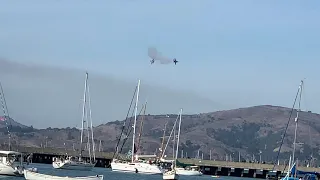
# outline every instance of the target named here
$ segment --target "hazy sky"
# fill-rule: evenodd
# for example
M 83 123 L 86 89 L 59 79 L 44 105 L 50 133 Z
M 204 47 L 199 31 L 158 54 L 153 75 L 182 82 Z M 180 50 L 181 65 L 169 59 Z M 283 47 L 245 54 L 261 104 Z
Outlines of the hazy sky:
M 235 1 L 222 0 L 218 1 L 210 0 L 179 0 L 171 1 L 167 0 L 155 1 L 150 0 L 122 1 L 90 1 L 74 0 L 36 1 L 32 0 L 24 1 L 0 0 L 0 56 L 8 60 L 26 63 L 31 62 L 70 68 L 87 69 L 91 72 L 135 83 L 139 77 L 146 84 L 172 90 L 176 92 L 180 90 L 196 94 L 210 101 L 225 105 L 223 108 L 233 108 L 263 104 L 291 106 L 300 79 L 306 78 L 306 94 L 305 108 L 319 112 L 320 92 L 319 76 L 320 54 L 320 1 L 316 0 L 303 1 L 297 0 L 278 1 L 274 0 L 262 1 L 250 0 Z M 147 54 L 148 46 L 153 46 L 169 57 L 176 58 L 181 62 L 176 66 L 155 64 L 151 66 Z M 202 109 L 207 111 L 211 107 Z M 162 108 L 157 111 L 162 112 Z

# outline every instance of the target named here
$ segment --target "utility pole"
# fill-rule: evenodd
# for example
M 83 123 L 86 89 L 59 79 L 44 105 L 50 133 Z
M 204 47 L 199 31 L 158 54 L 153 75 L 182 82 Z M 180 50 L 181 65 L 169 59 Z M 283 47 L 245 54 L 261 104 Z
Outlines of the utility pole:
M 47 145 L 47 141 L 48 137 L 46 135 L 45 147 L 45 148 L 49 147 Z
M 210 151 L 210 160 L 212 160 L 211 152 L 211 148 Z
M 101 139 L 99 142 L 99 152 L 101 152 L 102 144 L 101 143 Z
M 174 160 L 175 151 L 175 149 L 174 145 L 175 147 L 176 135 L 176 128 L 175 126 L 173 133 L 173 143 L 172 148 L 173 154 L 172 155 Z
M 259 159 L 260 164 L 262 161 L 262 151 L 260 149 L 259 153 L 260 159 L 259 157 L 260 161 Z
M 197 157 L 197 159 L 200 159 L 200 150 L 198 150 Z

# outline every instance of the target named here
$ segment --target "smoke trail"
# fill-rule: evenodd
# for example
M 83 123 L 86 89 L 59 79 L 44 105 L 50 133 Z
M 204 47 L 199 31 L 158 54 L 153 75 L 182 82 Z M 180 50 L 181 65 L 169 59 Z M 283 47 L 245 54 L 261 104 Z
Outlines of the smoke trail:
M 173 59 L 163 56 L 161 52 L 158 52 L 156 48 L 152 47 L 149 47 L 148 50 L 148 56 L 156 62 L 157 61 L 159 61 L 160 64 L 168 64 L 173 63 Z

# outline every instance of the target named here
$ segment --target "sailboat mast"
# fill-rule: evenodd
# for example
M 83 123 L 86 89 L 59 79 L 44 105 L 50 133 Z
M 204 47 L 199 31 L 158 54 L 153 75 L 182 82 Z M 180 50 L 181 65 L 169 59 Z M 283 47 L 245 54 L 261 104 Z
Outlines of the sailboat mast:
M 294 164 L 295 160 L 296 143 L 297 135 L 297 131 L 298 123 L 299 113 L 301 110 L 301 101 L 303 86 L 303 81 L 302 79 L 299 87 L 300 92 L 299 95 L 299 99 L 297 113 L 295 120 L 295 129 L 294 138 L 293 149 L 292 160 L 292 164 Z
M 86 98 L 87 84 L 88 76 L 88 72 L 86 72 L 85 81 L 84 91 L 83 100 L 82 116 L 82 125 L 81 130 L 80 145 L 80 159 L 82 156 L 82 150 L 83 138 L 84 124 L 86 111 L 85 106 L 86 102 Z
M 174 157 L 175 153 L 175 149 L 174 145 L 175 147 L 176 137 L 176 130 L 177 126 L 176 125 L 173 131 L 173 144 L 172 148 L 173 152 L 172 153 L 173 159 L 175 159 L 175 155 Z
M 11 148 L 11 133 L 9 129 L 9 125 L 8 122 L 10 119 L 10 118 L 5 98 L 4 93 L 1 82 L 0 83 L 0 98 L 2 106 L 4 118 L 4 122 L 5 121 L 8 134 L 8 149 L 10 152 Z
M 165 123 L 164 130 L 162 139 L 161 148 L 161 152 L 160 157 L 162 157 L 164 152 L 164 144 L 165 140 L 166 128 L 168 121 Z
M 174 124 L 171 131 L 168 139 L 165 147 L 164 148 L 161 158 L 162 159 L 166 150 L 167 147 L 169 143 L 174 130 L 175 127 L 176 129 L 176 125 L 179 117 L 178 115 L 176 119 L 174 122 Z
M 180 112 L 180 117 L 179 121 L 178 134 L 176 148 L 176 152 L 175 159 L 179 158 L 178 157 L 178 153 L 179 149 L 178 147 L 179 147 L 180 133 L 181 128 L 182 114 L 183 109 L 181 109 Z M 175 162 L 175 166 L 176 168 L 176 164 Z
M 143 115 L 141 119 L 140 128 L 138 138 L 138 143 L 137 148 L 140 149 L 140 145 L 141 139 L 143 128 L 145 116 L 146 109 L 147 105 L 147 101 L 146 101 L 143 109 L 144 113 L 143 111 Z
M 131 160 L 133 164 L 134 161 L 135 143 L 136 127 L 137 117 L 138 103 L 139 99 L 140 83 L 140 78 L 138 81 L 137 92 L 136 96 L 135 111 L 134 118 L 133 133 L 132 151 L 132 156 Z
M 89 160 L 91 164 L 92 162 L 91 147 L 90 142 L 90 136 L 89 125 L 88 118 L 86 118 L 86 122 L 87 128 L 86 126 L 87 132 L 87 147 L 89 155 Z
M 94 139 L 93 124 L 92 117 L 91 102 L 91 97 L 89 88 L 89 84 L 87 88 L 88 98 L 89 113 L 90 125 L 91 137 L 92 147 L 93 161 L 96 161 L 95 152 L 95 143 Z

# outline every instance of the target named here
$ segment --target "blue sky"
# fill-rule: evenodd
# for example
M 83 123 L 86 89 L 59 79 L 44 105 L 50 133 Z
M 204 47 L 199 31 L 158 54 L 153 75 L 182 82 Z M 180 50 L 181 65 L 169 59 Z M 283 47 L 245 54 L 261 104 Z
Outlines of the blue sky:
M 320 1 L 316 0 L 303 1 L 295 0 L 280 1 L 272 0 L 264 1 L 244 0 L 240 1 L 222 0 L 218 1 L 212 0 L 177 0 L 173 1 L 165 0 L 158 1 L 152 0 L 93 1 L 75 0 L 64 1 L 60 0 L 50 1 L 33 0 L 23 1 L 2 0 L 0 8 L 0 56 L 6 59 L 19 62 L 32 62 L 64 67 L 86 69 L 90 71 L 131 81 L 141 78 L 143 82 L 171 89 L 192 92 L 201 96 L 226 105 L 226 108 L 233 108 L 264 104 L 291 106 L 300 79 L 306 78 L 306 108 L 318 112 L 320 97 L 319 73 L 320 57 Z M 148 46 L 153 46 L 170 58 L 176 58 L 181 62 L 176 66 L 155 64 L 151 67 L 147 53 Z

